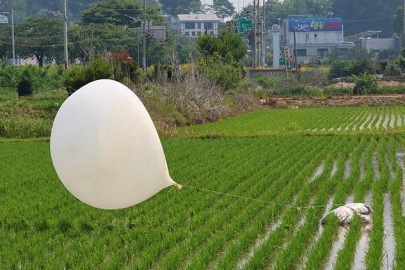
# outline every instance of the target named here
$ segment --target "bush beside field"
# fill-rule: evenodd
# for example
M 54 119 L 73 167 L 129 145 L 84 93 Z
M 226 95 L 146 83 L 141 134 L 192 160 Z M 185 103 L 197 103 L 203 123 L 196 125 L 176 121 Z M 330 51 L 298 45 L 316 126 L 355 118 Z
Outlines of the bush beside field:
M 224 92 L 224 88 L 197 71 L 189 70 L 175 76 L 169 76 L 159 68 L 149 71 L 146 75 L 133 63 L 120 62 L 116 59 L 111 60 L 98 58 L 85 67 L 79 66 L 73 66 L 65 73 L 63 67 L 51 65 L 43 68 L 34 66 L 20 67 L 12 67 L 4 64 L 0 65 L 0 138 L 26 138 L 49 137 L 53 120 L 59 107 L 67 97 L 80 87 L 92 81 L 99 79 L 115 79 L 126 85 L 138 95 L 149 112 L 160 134 L 170 135 L 176 127 L 210 122 L 259 108 L 259 100 L 249 93 L 241 90 L 228 89 Z

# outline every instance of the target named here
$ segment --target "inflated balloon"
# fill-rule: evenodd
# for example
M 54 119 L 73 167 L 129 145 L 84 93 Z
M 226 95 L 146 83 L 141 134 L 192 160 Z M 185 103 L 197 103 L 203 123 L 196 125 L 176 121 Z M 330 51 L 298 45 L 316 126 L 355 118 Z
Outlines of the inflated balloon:
M 155 127 L 147 111 L 140 100 L 129 88 L 113 80 L 98 80 L 84 86 L 77 91 L 64 102 L 57 114 L 52 129 L 50 146 L 52 160 L 57 173 L 65 187 L 78 199 L 94 207 L 105 209 L 118 209 L 128 207 L 139 203 L 149 198 L 164 188 L 173 185 L 178 185 L 170 178 L 163 149 Z

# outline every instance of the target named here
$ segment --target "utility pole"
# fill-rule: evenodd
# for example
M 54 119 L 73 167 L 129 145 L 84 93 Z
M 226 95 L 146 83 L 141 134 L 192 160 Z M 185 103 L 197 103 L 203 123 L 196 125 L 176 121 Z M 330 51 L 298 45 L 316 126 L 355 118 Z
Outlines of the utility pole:
M 298 66 L 297 51 L 296 33 L 296 27 L 292 28 L 294 29 L 294 55 L 296 75 L 298 79 Z
M 405 0 L 403 2 L 403 47 L 405 44 Z
M 65 65 L 65 69 L 68 69 L 69 62 L 68 61 L 68 50 L 67 33 L 67 26 L 68 22 L 67 11 L 67 0 L 64 0 L 64 14 L 63 19 L 64 17 L 64 47 Z
M 10 14 L 11 16 L 11 22 L 12 40 L 12 62 L 13 66 L 16 66 L 15 46 L 15 39 L 14 24 L 13 9 L 10 10 L 12 11 L 6 12 L 0 12 L 2 16 L 2 14 Z M 1 24 L 5 23 L 6 25 L 8 22 L 8 17 L 4 20 L 2 20 Z
M 142 64 L 144 72 L 148 71 L 147 70 L 146 65 L 146 21 L 146 0 L 144 0 L 144 12 L 143 29 L 143 49 Z
M 12 32 L 12 48 L 13 62 L 13 66 L 16 66 L 16 62 L 15 49 L 15 36 L 14 23 L 13 12 L 13 8 L 10 13 L 11 13 Z
M 256 45 L 257 41 L 256 36 L 256 31 L 257 27 L 256 26 L 256 0 L 253 0 L 253 34 L 253 47 L 252 51 L 253 55 L 253 67 L 256 67 Z
M 263 0 L 262 20 L 261 34 L 261 66 L 265 66 L 265 29 L 265 0 Z

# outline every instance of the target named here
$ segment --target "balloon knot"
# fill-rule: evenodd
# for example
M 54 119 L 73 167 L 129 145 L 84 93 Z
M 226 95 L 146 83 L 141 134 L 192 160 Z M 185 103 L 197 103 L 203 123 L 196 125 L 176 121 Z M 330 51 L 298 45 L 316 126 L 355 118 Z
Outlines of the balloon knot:
M 174 185 L 179 189 L 183 188 L 182 187 L 182 185 L 175 183 Z

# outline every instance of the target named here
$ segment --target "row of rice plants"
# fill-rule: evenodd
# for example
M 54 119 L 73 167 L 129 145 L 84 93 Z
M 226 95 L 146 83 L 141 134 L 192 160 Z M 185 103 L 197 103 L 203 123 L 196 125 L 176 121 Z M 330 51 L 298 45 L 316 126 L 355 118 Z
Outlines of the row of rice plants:
M 200 228 L 205 228 L 206 223 L 214 218 L 217 212 L 223 208 L 223 204 L 226 203 L 226 197 L 216 201 L 217 195 L 208 193 L 202 195 L 207 197 L 207 200 L 199 200 L 195 202 L 193 206 L 194 213 L 191 219 L 187 215 L 176 217 L 175 223 L 171 225 L 175 233 L 176 237 L 174 240 L 172 234 L 160 234 L 150 240 L 150 245 L 145 246 L 125 261 L 128 267 L 143 268 L 149 266 L 162 255 L 185 239 L 190 235 L 191 231 Z M 213 189 L 225 192 L 233 192 L 238 188 L 243 188 L 247 186 L 243 177 L 253 174 L 257 163 L 261 158 L 260 154 L 251 160 L 241 159 L 235 161 L 233 157 L 227 155 L 228 159 L 234 162 L 221 168 L 221 176 L 218 178 L 218 173 L 213 170 L 206 170 L 206 166 L 210 166 L 214 161 L 219 159 L 213 155 L 202 162 L 196 174 L 197 179 L 202 183 L 206 183 L 203 187 L 209 189 Z M 236 156 L 244 155 L 246 154 L 250 155 L 258 151 L 260 143 L 257 141 L 247 142 L 246 146 L 240 147 L 237 152 L 232 152 Z M 189 203 L 196 194 L 196 190 L 190 190 L 188 196 L 184 197 L 184 201 L 174 206 L 179 209 L 183 207 L 189 207 Z M 231 181 L 228 181 L 227 177 L 232 177 L 229 172 L 235 171 L 242 168 L 243 172 Z M 182 230 L 182 226 L 185 221 L 188 226 L 187 230 Z M 167 231 L 164 226 L 160 229 Z M 221 159 L 221 154 L 218 158 Z M 148 253 L 148 256 L 143 255 Z
M 61 241 L 71 245 L 78 241 L 76 237 L 70 238 L 70 232 L 75 235 L 80 228 L 76 228 L 77 212 L 84 213 L 80 217 L 87 221 L 86 212 L 91 212 L 89 219 L 100 214 L 95 220 L 107 216 L 106 224 L 117 218 L 122 218 L 122 225 L 127 229 L 127 220 L 132 216 L 146 218 L 137 222 L 129 219 L 128 225 L 135 229 L 124 232 L 127 242 L 132 238 L 127 235 L 140 235 L 143 241 L 153 231 L 147 231 L 156 224 L 148 225 L 147 212 L 153 213 L 155 205 L 151 206 L 150 200 L 134 208 L 115 212 L 112 216 L 111 212 L 98 211 L 74 200 L 57 179 L 52 166 L 50 162 L 47 143 L 25 143 L 21 144 L 2 144 L 1 159 L 8 161 L 1 164 L 4 178 L 1 185 L 5 195 L 1 197 L 2 201 L 2 216 L 7 217 L 2 220 L 3 232 L 1 241 L 10 251 L 8 261 L 13 264 L 17 260 L 11 254 L 22 253 L 21 263 L 40 261 L 44 253 L 53 256 L 59 252 L 54 250 L 57 246 L 62 257 L 54 260 L 56 264 L 61 261 L 69 261 L 58 246 L 62 247 Z M 43 241 L 38 241 L 34 246 L 43 245 L 36 254 L 34 248 L 25 249 L 26 238 L 24 234 L 33 229 L 35 234 L 42 235 Z M 36 221 L 41 218 L 47 222 L 49 229 L 36 231 Z M 105 231 L 95 229 L 88 238 L 86 234 L 80 235 L 81 239 L 86 238 L 90 241 Z M 76 253 L 80 255 L 82 249 L 70 250 L 70 258 Z M 113 243 L 108 247 L 112 250 L 118 249 Z M 211 158 L 213 153 L 206 154 L 206 159 Z M 161 202 L 168 201 L 168 196 L 163 196 L 166 198 Z M 159 200 L 160 196 L 156 196 L 153 200 Z M 58 241 L 48 241 L 57 237 Z M 9 231 L 15 231 L 15 234 L 8 234 Z M 170 212 L 166 205 L 163 209 Z M 31 232 L 29 240 L 34 237 Z M 230 151 L 235 155 L 239 152 Z M 216 147 L 211 150 L 218 149 L 218 142 Z M 58 236 L 60 228 L 62 235 Z M 16 167 L 21 168 L 18 170 L 12 169 Z M 134 233 L 137 229 L 140 234 Z M 91 257 L 93 253 L 86 254 Z M 60 212 L 64 215 L 55 214 Z M 244 152 L 242 148 L 240 155 Z M 20 217 L 24 217 L 23 222 Z M 159 221 L 155 222 L 160 225 Z M 111 239 L 103 239 L 107 241 Z
M 251 166 L 258 172 L 246 177 L 247 181 L 245 186 L 233 191 L 231 194 L 247 196 L 252 198 L 256 198 L 263 192 L 263 188 L 258 190 L 257 187 L 262 181 L 268 185 L 269 181 L 273 180 L 273 176 L 279 171 L 270 169 L 274 167 L 278 168 L 290 159 L 293 161 L 303 157 L 302 156 L 308 149 L 301 149 L 300 153 L 294 153 L 294 148 L 286 148 L 284 149 L 277 149 L 273 152 L 273 156 L 266 157 L 265 166 Z M 223 234 L 222 232 L 225 226 L 229 226 L 233 220 L 238 218 L 239 207 L 248 208 L 250 202 L 245 202 L 245 200 L 239 201 L 233 198 L 225 197 L 227 205 L 222 206 L 224 210 L 221 215 L 221 216 L 212 221 L 217 225 L 214 228 L 210 223 L 206 223 L 203 227 L 198 229 L 210 235 L 214 229 L 217 235 Z M 190 252 L 196 253 L 195 249 L 202 246 L 202 241 L 208 242 L 205 236 L 204 237 L 192 238 L 194 234 L 200 233 L 197 231 L 190 235 L 191 240 L 187 242 L 183 242 L 172 250 L 166 253 L 162 268 L 168 268 L 175 267 L 188 256 L 190 258 Z M 245 156 L 250 159 L 255 155 L 260 156 L 256 153 L 252 153 L 249 157 L 246 152 Z M 238 170 L 231 172 L 236 175 Z M 218 220 L 223 221 L 218 224 Z M 210 227 L 209 232 L 206 227 Z M 228 237 L 231 235 L 227 233 Z
M 336 260 L 334 264 L 336 269 L 346 269 L 351 268 L 355 255 L 355 251 L 357 244 L 362 232 L 360 229 L 362 224 L 361 225 L 361 220 L 356 218 L 351 224 L 345 236 L 344 245 L 338 252 Z M 367 189 L 361 189 L 363 181 L 360 181 L 360 163 L 361 157 L 364 152 L 365 148 L 370 148 L 370 144 L 367 139 L 363 137 L 361 142 L 363 142 L 362 147 L 358 147 L 360 151 L 355 151 L 352 157 L 352 171 L 351 175 L 348 180 L 348 185 L 346 191 L 354 190 L 354 202 L 360 202 L 364 201 Z
M 233 175 L 235 172 L 235 170 L 230 170 L 233 171 Z M 256 164 L 255 167 L 257 168 Z M 248 171 L 248 173 L 247 176 L 249 173 Z M 215 215 L 210 215 L 213 216 Z M 257 149 L 256 148 L 256 150 L 257 150 Z M 243 168 L 242 167 L 242 169 L 243 169 Z M 231 173 L 232 175 L 232 172 Z M 245 174 L 245 176 L 246 176 L 246 175 Z M 237 180 L 236 179 L 236 181 L 237 181 Z M 203 227 L 203 229 L 204 229 L 204 228 Z
M 153 261 L 153 258 L 165 250 L 166 245 L 172 241 L 177 241 L 183 237 L 184 232 L 184 228 L 181 227 L 182 223 L 187 221 L 188 216 L 180 214 L 191 211 L 191 216 L 195 211 L 199 212 L 208 205 L 195 204 L 190 207 L 186 200 L 179 201 L 175 196 L 170 200 L 166 195 L 161 202 L 158 197 L 154 197 L 150 202 L 149 211 L 153 213 L 160 213 L 164 216 L 159 220 L 153 220 L 157 223 L 147 226 L 150 222 L 145 215 L 136 216 L 130 221 L 131 225 L 134 229 L 146 226 L 146 230 L 136 232 L 127 238 L 130 244 L 123 246 L 122 252 L 117 252 L 110 258 L 105 260 L 105 265 L 110 266 L 119 265 L 125 263 L 137 262 L 142 263 L 137 259 L 142 257 L 142 252 L 154 251 L 143 258 L 145 263 Z M 212 158 L 220 158 L 223 156 L 227 159 L 229 155 L 235 154 L 238 155 L 251 148 L 255 149 L 258 145 L 250 144 L 246 144 L 243 148 L 239 141 L 232 145 L 235 146 L 227 151 L 224 149 L 229 144 L 224 140 L 220 141 L 205 141 L 201 143 L 209 146 L 205 151 L 198 153 L 205 158 L 201 159 L 194 153 L 197 163 L 184 162 L 179 171 L 188 170 L 191 178 L 200 177 L 206 177 L 211 173 L 201 166 Z M 225 162 L 218 165 L 218 168 L 212 168 L 220 170 L 223 165 L 234 165 L 230 162 Z M 200 144 L 199 140 L 191 141 L 184 147 L 190 147 L 193 143 Z M 181 194 L 187 193 L 186 196 L 191 197 L 187 190 L 180 190 Z M 182 152 L 181 147 L 177 151 Z M 199 149 L 203 150 L 204 146 Z M 237 163 L 235 166 L 241 165 Z M 153 233 L 149 231 L 151 228 Z M 144 239 L 147 238 L 147 243 Z
M 314 246 L 309 249 L 305 265 L 305 269 L 320 269 L 325 263 L 332 248 L 334 240 L 337 235 L 339 228 L 337 225 L 336 218 L 331 217 L 326 223 L 323 228 L 322 234 L 320 235 L 318 240 Z M 337 171 L 330 181 L 330 185 L 326 187 L 327 189 L 327 194 L 334 194 L 333 205 L 337 206 L 343 204 L 347 195 L 344 191 L 345 191 L 345 181 L 342 181 L 345 171 L 345 165 L 348 158 L 353 148 L 353 144 L 351 147 L 344 151 L 339 154 L 337 165 L 338 169 Z M 357 139 L 352 141 L 356 141 Z
M 345 170 L 344 174 L 347 174 L 346 170 L 348 169 L 347 164 L 350 164 L 351 169 L 349 175 L 347 179 L 336 178 L 332 179 L 338 181 L 333 185 L 337 188 L 335 190 L 334 201 L 335 205 L 339 205 L 344 204 L 347 200 L 347 196 L 350 194 L 354 184 L 358 181 L 360 175 L 359 175 L 358 171 L 352 169 L 356 164 L 355 160 L 359 159 L 365 148 L 366 144 L 365 140 L 360 137 L 356 137 L 356 141 L 357 145 L 353 149 L 352 147 L 351 153 L 347 153 L 348 159 L 345 164 Z M 338 249 L 340 244 L 337 242 L 335 242 L 334 245 L 338 245 L 333 247 L 333 252 L 329 252 L 329 265 L 336 262 L 335 261 L 338 255 L 339 250 Z M 340 239 L 337 241 L 341 241 Z M 329 247 L 332 248 L 332 246 Z
M 404 210 L 402 204 L 401 192 L 404 187 L 404 172 L 402 168 L 403 164 L 404 139 L 402 136 L 396 138 L 396 140 L 389 136 L 389 143 L 390 147 L 389 156 L 391 161 L 391 165 L 394 169 L 395 175 L 394 181 L 390 182 L 389 188 L 392 208 L 393 212 L 394 228 L 394 234 L 396 243 L 395 252 L 395 267 L 398 269 L 405 269 L 405 229 Z
M 257 248 L 245 267 L 250 268 L 261 268 L 269 265 L 271 263 L 270 259 L 274 256 L 271 256 L 282 244 L 287 237 L 292 234 L 294 228 L 299 220 L 301 213 L 297 212 L 297 208 L 287 208 L 281 217 L 281 224 L 272 232 L 267 241 Z M 316 191 L 319 185 L 319 181 L 314 181 L 312 185 L 308 185 L 306 179 L 307 181 L 312 172 L 313 173 L 316 166 L 306 167 L 307 171 L 303 179 L 300 180 L 300 186 L 295 186 L 296 200 L 293 204 L 296 207 L 304 207 L 309 203 L 309 199 L 312 189 Z M 321 160 L 319 160 L 315 165 L 319 165 Z M 326 149 L 329 151 L 332 149 Z M 310 161 L 312 163 L 314 159 Z M 301 171 L 305 173 L 305 170 Z
M 387 164 L 385 163 L 386 145 L 387 147 L 385 140 L 382 140 L 381 137 L 376 137 L 379 144 L 377 157 L 380 176 L 374 184 L 373 187 L 373 227 L 370 236 L 369 248 L 366 254 L 366 264 L 367 268 L 377 268 L 381 267 L 383 255 L 384 227 L 384 195 L 386 191 L 389 180 L 390 174 Z
M 205 265 L 212 261 L 212 257 L 217 254 L 222 247 L 230 240 L 234 241 L 234 235 L 241 231 L 245 231 L 247 226 L 248 228 L 254 220 L 258 218 L 263 218 L 263 212 L 267 206 L 262 203 L 251 201 L 252 202 L 247 202 L 243 205 L 243 209 L 240 214 L 243 219 L 238 219 L 237 223 L 229 222 L 226 227 L 223 233 L 219 233 L 214 239 L 207 241 L 206 245 L 199 250 L 194 256 L 199 259 L 193 261 L 188 267 L 191 269 L 197 268 Z M 283 192 L 288 182 L 293 180 L 289 177 L 285 177 L 284 175 L 291 174 L 291 171 L 295 171 L 299 170 L 298 164 L 300 164 L 308 158 L 308 153 L 314 152 L 306 150 L 306 152 L 299 153 L 300 157 L 299 161 L 287 160 L 282 164 L 274 169 L 274 173 L 266 180 L 254 180 L 256 193 L 262 193 L 259 198 L 264 201 L 272 202 L 271 198 L 276 197 L 277 193 Z M 270 178 L 273 182 L 269 183 Z M 312 149 L 310 145 L 308 149 Z
M 179 130 L 180 134 L 195 136 L 215 135 L 234 136 L 262 136 L 271 135 L 319 133 L 320 134 L 340 134 L 344 133 L 353 134 L 368 134 L 394 132 L 399 132 L 405 130 L 405 125 L 403 125 L 405 114 L 405 106 L 394 106 L 392 107 L 374 107 L 342 108 L 318 108 L 294 110 L 282 110 L 278 109 L 253 112 L 230 119 L 204 125 L 188 127 Z
M 243 234 L 238 234 L 236 238 L 232 239 L 232 241 L 223 248 L 223 252 L 219 253 L 223 256 L 218 257 L 211 265 L 217 268 L 222 268 L 231 266 L 235 267 L 239 257 L 243 255 L 245 252 L 249 252 L 249 247 L 254 246 L 268 238 L 267 236 L 263 236 L 276 221 L 279 215 L 283 213 L 287 208 L 282 206 L 287 202 L 286 201 L 290 202 L 294 200 L 290 197 L 295 195 L 288 190 L 290 198 L 286 198 L 285 193 L 280 193 L 280 188 L 283 186 L 274 186 L 265 193 L 273 196 L 276 204 L 271 204 L 261 210 L 260 214 L 255 216 L 243 231 Z M 288 181 L 290 177 L 295 175 L 304 166 L 305 168 L 305 161 L 316 152 L 311 151 L 301 159 L 300 163 L 293 168 L 291 163 L 286 164 L 288 168 L 282 176 L 283 182 Z M 310 149 L 315 149 L 317 151 L 315 147 L 310 146 Z M 291 174 L 291 169 L 295 170 Z M 265 214 L 262 214 L 263 210 Z
M 226 224 L 230 224 L 237 216 L 238 210 L 242 206 L 239 204 L 243 204 L 243 207 L 249 207 L 242 201 L 235 201 L 235 197 L 225 197 L 221 195 L 218 200 L 214 200 L 216 204 L 221 211 L 221 215 L 217 215 L 211 214 L 211 219 L 206 221 L 200 226 L 189 232 L 187 237 L 191 240 L 181 242 L 166 251 L 162 262 L 156 261 L 155 263 L 160 265 L 164 268 L 170 268 L 177 267 L 179 263 L 192 253 L 197 248 L 212 235 L 212 231 L 216 231 L 216 235 L 221 233 L 221 231 Z M 246 180 L 233 179 L 232 181 L 241 182 L 236 189 L 232 191 L 232 194 L 247 196 L 252 198 L 257 196 L 257 192 L 254 188 L 257 186 L 251 184 L 261 181 L 265 181 L 268 182 L 269 178 L 267 175 L 271 172 L 270 168 L 276 164 L 284 163 L 289 158 L 291 158 L 292 150 L 290 149 L 276 149 L 271 156 L 266 157 L 265 166 L 250 166 L 256 171 L 250 174 L 252 175 L 241 174 Z M 257 157 L 262 158 L 262 156 L 255 153 L 247 153 L 244 155 L 248 158 L 253 159 Z M 244 168 L 239 168 L 236 170 L 230 170 L 229 172 L 235 175 L 237 171 Z M 278 154 L 280 150 L 289 150 L 284 154 Z
M 275 260 L 274 267 L 276 269 L 287 269 L 297 265 L 306 249 L 309 243 L 314 237 L 319 227 L 319 221 L 322 217 L 324 211 L 324 207 L 314 207 L 313 209 L 309 208 L 307 212 L 307 215 L 303 216 L 305 219 L 301 227 L 297 228 L 295 232 L 285 239 L 286 246 Z M 310 188 L 312 191 L 311 197 L 314 197 L 313 204 L 318 206 L 322 205 L 326 205 L 329 199 L 329 189 L 331 173 L 335 159 L 339 151 L 347 147 L 346 142 L 340 141 L 338 144 L 334 145 L 325 162 L 324 172 L 312 182 L 308 185 L 316 185 L 316 182 L 320 182 L 321 185 L 317 193 L 315 188 Z

